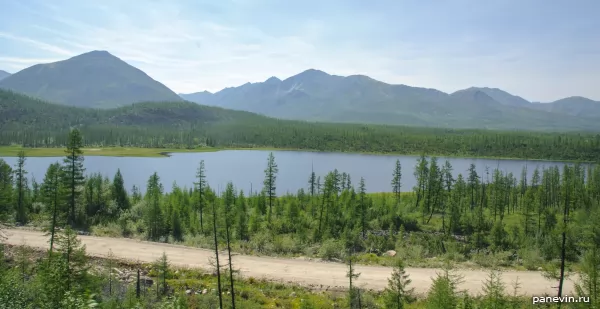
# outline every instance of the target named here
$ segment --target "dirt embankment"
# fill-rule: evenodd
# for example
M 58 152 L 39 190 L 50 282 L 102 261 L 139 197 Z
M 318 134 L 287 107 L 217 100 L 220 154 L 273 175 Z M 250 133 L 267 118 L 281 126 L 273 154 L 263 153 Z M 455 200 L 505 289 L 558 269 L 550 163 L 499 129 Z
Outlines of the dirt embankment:
M 310 261 L 299 259 L 289 259 L 239 255 L 235 255 L 233 259 L 234 267 L 240 270 L 241 274 L 246 277 L 263 278 L 285 282 L 292 282 L 319 289 L 338 289 L 347 287 L 347 280 L 346 276 L 347 268 L 345 264 Z M 79 236 L 91 256 L 105 257 L 110 249 L 116 258 L 142 262 L 151 262 L 157 259 L 165 252 L 173 265 L 207 269 L 211 267 L 210 261 L 214 256 L 213 251 L 175 245 L 138 241 L 130 239 L 122 239 L 87 236 Z M 506 271 L 501 274 L 508 290 L 517 277 L 521 287 L 520 293 L 528 295 L 556 295 L 558 282 L 546 280 L 540 272 L 522 271 Z M 356 280 L 356 284 L 367 289 L 380 290 L 385 288 L 392 269 L 388 267 L 358 265 L 355 270 L 360 273 L 360 277 Z M 13 229 L 5 231 L 7 237 L 6 242 L 13 245 L 25 244 L 32 247 L 43 248 L 48 248 L 48 238 L 38 231 Z M 482 286 L 488 275 L 484 270 L 457 270 L 456 274 L 462 276 L 462 282 L 458 287 L 474 295 L 480 294 Z M 409 275 L 416 293 L 425 294 L 428 290 L 432 281 L 439 269 L 414 268 L 405 269 Z M 569 295 L 574 294 L 574 284 L 570 279 L 565 282 L 564 294 Z M 226 263 L 226 256 L 222 255 L 221 259 Z

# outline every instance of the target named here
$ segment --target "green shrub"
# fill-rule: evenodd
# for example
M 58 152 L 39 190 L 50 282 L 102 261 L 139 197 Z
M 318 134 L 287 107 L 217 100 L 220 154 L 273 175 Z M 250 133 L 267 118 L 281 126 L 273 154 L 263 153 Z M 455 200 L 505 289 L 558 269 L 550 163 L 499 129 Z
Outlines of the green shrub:
M 323 259 L 327 260 L 340 259 L 343 257 L 343 250 L 344 252 L 343 244 L 340 242 L 332 239 L 328 239 L 323 243 L 319 249 L 318 256 Z

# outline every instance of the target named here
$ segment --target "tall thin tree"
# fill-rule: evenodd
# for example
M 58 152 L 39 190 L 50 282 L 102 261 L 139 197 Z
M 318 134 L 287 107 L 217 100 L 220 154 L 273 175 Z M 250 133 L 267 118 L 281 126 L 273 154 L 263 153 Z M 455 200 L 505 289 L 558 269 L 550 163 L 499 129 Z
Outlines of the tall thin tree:
M 83 185 L 85 180 L 83 174 L 85 170 L 83 164 L 84 159 L 82 150 L 83 146 L 83 139 L 79 129 L 72 129 L 69 135 L 67 147 L 65 151 L 66 155 L 64 159 L 63 172 L 65 187 L 68 191 L 67 196 L 69 211 L 68 220 L 71 227 L 75 226 L 76 204 L 77 200 L 81 193 L 79 187 Z
M 17 197 L 16 198 L 16 222 L 24 225 L 27 221 L 27 211 L 25 198 L 26 196 L 26 191 L 28 187 L 27 182 L 27 172 L 25 169 L 26 156 L 24 151 L 19 151 L 18 156 L 17 164 L 14 171 L 15 175 L 15 184 Z
M 393 192 L 395 197 L 396 205 L 399 205 L 400 201 L 401 193 L 401 179 L 402 177 L 401 164 L 399 159 L 397 159 L 394 168 L 392 181 L 391 183 Z
M 272 209 L 273 203 L 276 197 L 276 179 L 278 171 L 278 167 L 275 161 L 275 157 L 271 151 L 268 158 L 267 167 L 264 172 L 265 172 L 264 186 L 263 190 L 267 196 L 269 208 L 268 218 L 268 222 L 270 222 L 272 215 Z

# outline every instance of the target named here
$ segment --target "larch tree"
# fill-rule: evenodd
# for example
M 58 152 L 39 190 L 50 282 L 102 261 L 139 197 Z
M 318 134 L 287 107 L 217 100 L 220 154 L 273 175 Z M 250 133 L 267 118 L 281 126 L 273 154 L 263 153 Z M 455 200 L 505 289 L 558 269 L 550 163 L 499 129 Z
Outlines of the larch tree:
M 145 216 L 145 221 L 148 231 L 148 238 L 151 240 L 158 240 L 162 236 L 164 223 L 163 212 L 161 206 L 161 201 L 163 188 L 159 177 L 156 172 L 150 176 L 147 186 L 147 191 L 145 197 L 147 205 Z
M 346 260 L 348 266 L 348 270 L 346 276 L 349 280 L 349 284 L 348 299 L 350 309 L 357 308 L 361 308 L 360 299 L 360 292 L 358 288 L 354 287 L 353 283 L 355 279 L 357 279 L 360 275 L 360 273 L 357 273 L 355 268 L 354 261 L 355 258 L 353 252 L 349 248 L 348 253 Z
M 118 168 L 113 180 L 111 190 L 112 199 L 116 201 L 117 207 L 121 212 L 130 208 L 130 204 L 127 192 L 125 188 L 124 183 L 123 176 Z
M 414 288 L 409 288 L 411 281 L 404 268 L 404 265 L 401 259 L 396 259 L 393 270 L 390 278 L 388 278 L 388 285 L 384 292 L 385 294 L 385 305 L 387 309 L 403 309 L 405 304 L 411 301 L 413 296 Z
M 217 218 L 216 202 L 213 200 L 211 200 L 212 207 L 213 227 L 214 248 L 215 256 L 215 261 L 216 265 L 215 265 L 217 276 L 217 289 L 219 300 L 219 308 L 222 309 L 223 307 L 222 291 L 221 278 L 221 266 L 219 260 L 218 241 Z
M 399 205 L 400 201 L 401 193 L 401 181 L 402 175 L 401 164 L 399 159 L 397 159 L 395 165 L 393 173 L 393 176 L 391 184 L 392 186 L 392 191 L 395 197 L 396 205 Z
M 66 196 L 68 205 L 68 219 L 70 227 L 74 227 L 76 223 L 76 207 L 77 201 L 81 193 L 80 187 L 84 185 L 85 181 L 84 174 L 85 170 L 83 166 L 84 159 L 82 150 L 83 146 L 83 139 L 79 129 L 73 129 L 69 134 L 67 146 L 66 151 L 65 149 L 66 156 L 63 161 L 63 176 L 64 186 L 67 192 Z
M 54 245 L 56 230 L 60 224 L 59 220 L 63 218 L 61 210 L 61 199 L 62 195 L 61 186 L 61 168 L 58 162 L 57 163 L 51 164 L 47 170 L 41 188 L 44 202 L 49 206 L 49 213 L 51 220 L 47 231 L 50 237 L 50 244 L 49 255 L 52 256 Z
M 267 167 L 264 172 L 265 172 L 265 178 L 263 184 L 264 186 L 263 191 L 266 195 L 268 203 L 268 222 L 270 222 L 272 215 L 272 207 L 274 202 L 276 198 L 276 180 L 278 171 L 278 167 L 275 161 L 275 157 L 271 151 L 268 158 Z
M 196 174 L 196 178 L 197 182 L 195 184 L 195 189 L 197 193 L 197 209 L 199 213 L 200 225 L 200 229 L 202 233 L 204 233 L 203 218 L 204 209 L 206 204 L 206 199 L 205 192 L 207 187 L 205 165 L 204 160 L 201 160 L 198 167 Z
M 27 223 L 27 217 L 28 211 L 26 203 L 26 192 L 28 188 L 27 173 L 25 169 L 26 156 L 24 151 L 19 151 L 18 156 L 17 164 L 14 170 L 15 177 L 14 175 L 16 195 L 15 201 L 16 203 L 16 222 L 23 225 L 23 224 Z
M 234 275 L 232 259 L 231 250 L 231 227 L 234 215 L 235 198 L 235 190 L 232 182 L 228 182 L 226 186 L 225 195 L 223 199 L 225 204 L 225 210 L 224 217 L 225 215 L 226 235 L 226 239 L 228 255 L 229 277 L 230 281 L 231 297 L 231 304 L 233 309 L 235 309 L 235 298 L 234 279 Z
M 0 158 L 0 223 L 7 222 L 12 210 L 13 192 L 14 188 L 13 187 L 13 172 L 11 167 L 4 160 Z

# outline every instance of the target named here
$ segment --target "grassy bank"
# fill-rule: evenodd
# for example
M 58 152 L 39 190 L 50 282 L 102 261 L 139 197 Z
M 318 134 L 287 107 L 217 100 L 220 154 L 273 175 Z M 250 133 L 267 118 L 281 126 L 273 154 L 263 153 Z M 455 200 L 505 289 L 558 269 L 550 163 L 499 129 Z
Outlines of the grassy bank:
M 152 148 L 130 147 L 94 147 L 92 148 L 83 148 L 84 156 L 103 156 L 126 157 L 166 157 L 170 153 L 189 153 L 212 152 L 227 150 L 250 150 L 273 151 L 292 151 L 315 152 L 322 152 L 318 150 L 294 148 L 258 147 L 209 147 L 189 149 L 183 148 Z M 0 146 L 0 156 L 5 157 L 16 157 L 21 150 L 25 151 L 28 157 L 57 157 L 65 155 L 64 148 L 32 148 L 17 146 Z M 540 158 L 499 157 L 493 156 L 471 156 L 467 154 L 461 155 L 454 155 L 431 153 L 427 153 L 428 156 L 434 156 L 452 158 L 468 158 L 498 160 L 516 160 L 564 162 L 576 162 L 567 160 L 552 160 Z M 419 156 L 421 153 L 370 152 L 351 152 L 339 150 L 329 150 L 324 152 L 388 156 Z
M 163 157 L 169 153 L 185 153 L 210 152 L 222 150 L 218 148 L 198 148 L 194 149 L 168 148 L 150 148 L 128 147 L 104 147 L 102 148 L 83 148 L 83 152 L 85 156 L 104 156 L 127 157 Z M 18 156 L 19 151 L 25 151 L 27 157 L 59 157 L 65 155 L 65 148 L 26 148 L 18 146 L 0 146 L 0 156 L 9 157 L 14 157 Z

